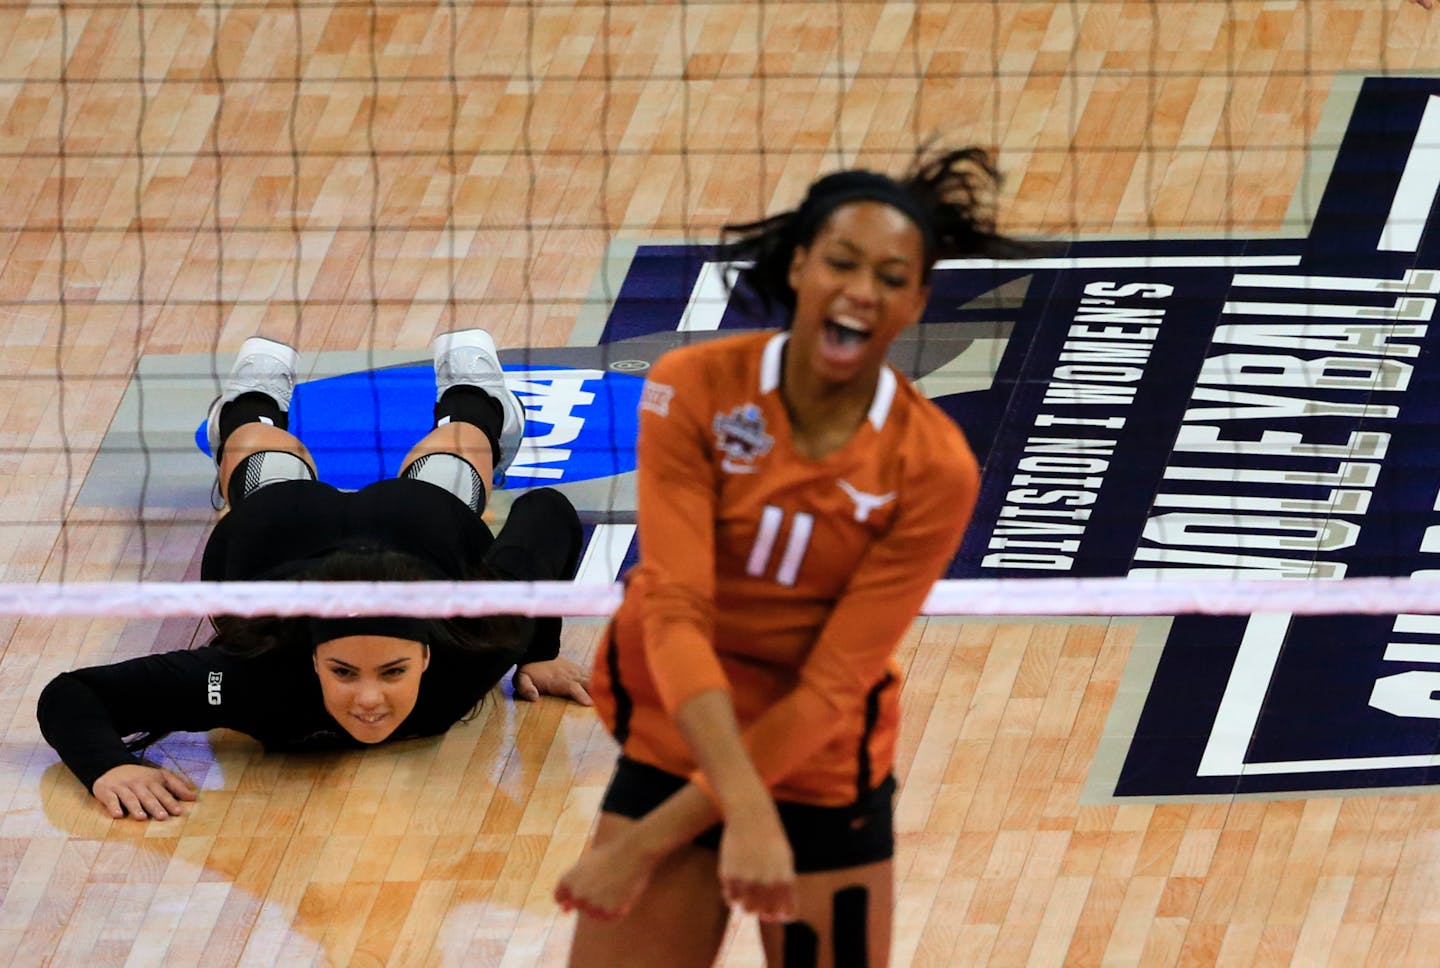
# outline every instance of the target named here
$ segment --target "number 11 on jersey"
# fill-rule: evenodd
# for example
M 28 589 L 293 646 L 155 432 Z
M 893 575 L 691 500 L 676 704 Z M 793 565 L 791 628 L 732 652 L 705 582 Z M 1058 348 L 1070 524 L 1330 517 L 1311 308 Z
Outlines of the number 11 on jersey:
M 799 568 L 806 552 L 814 524 L 814 516 L 804 512 L 796 512 L 793 517 L 787 540 L 774 579 L 783 586 L 793 587 L 797 578 Z M 760 523 L 747 563 L 746 573 L 754 577 L 762 577 L 768 569 L 775 543 L 784 522 L 785 514 L 780 508 L 767 504 L 762 511 Z

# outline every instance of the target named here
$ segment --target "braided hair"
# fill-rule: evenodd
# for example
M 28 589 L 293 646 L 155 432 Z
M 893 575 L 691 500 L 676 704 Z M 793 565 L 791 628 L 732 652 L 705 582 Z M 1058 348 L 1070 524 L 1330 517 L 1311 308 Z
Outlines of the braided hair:
M 793 313 L 796 296 L 788 281 L 795 249 L 810 246 L 830 216 L 842 205 L 861 200 L 882 202 L 904 213 L 920 231 L 923 245 L 922 282 L 926 282 L 937 260 L 967 255 L 1016 256 L 1026 251 L 1025 245 L 996 233 L 993 197 L 1001 179 L 987 152 L 973 146 L 932 154 L 927 146 L 920 147 L 908 173 L 899 179 L 863 169 L 838 171 L 814 181 L 799 207 L 752 222 L 728 224 L 723 228 L 719 256 L 723 261 L 745 264 L 737 278 L 767 312 L 777 306 Z

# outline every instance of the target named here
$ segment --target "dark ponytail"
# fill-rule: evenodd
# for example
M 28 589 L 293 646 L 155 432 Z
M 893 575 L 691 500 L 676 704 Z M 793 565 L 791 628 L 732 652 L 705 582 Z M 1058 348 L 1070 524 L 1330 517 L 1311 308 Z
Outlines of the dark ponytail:
M 918 149 L 909 173 L 899 179 L 862 169 L 846 170 L 826 175 L 813 183 L 799 207 L 753 222 L 729 224 L 723 228 L 718 257 L 723 261 L 747 264 L 738 275 L 741 290 L 756 298 L 766 312 L 780 306 L 788 313 L 794 310 L 795 295 L 787 279 L 796 248 L 809 246 L 834 210 L 851 201 L 870 200 L 888 204 L 904 213 L 920 230 L 924 247 L 923 281 L 927 280 L 935 262 L 941 259 L 978 255 L 1009 257 L 1024 254 L 1027 246 L 995 232 L 995 195 L 1001 179 L 987 152 L 974 146 L 934 153 L 927 145 Z

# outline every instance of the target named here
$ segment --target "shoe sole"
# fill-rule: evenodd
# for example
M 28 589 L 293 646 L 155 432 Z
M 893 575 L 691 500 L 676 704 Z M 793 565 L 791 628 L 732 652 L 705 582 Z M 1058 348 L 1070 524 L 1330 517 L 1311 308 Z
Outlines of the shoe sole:
M 449 332 L 436 337 L 432 342 L 432 357 L 439 357 L 445 355 L 456 345 L 460 343 L 460 337 L 465 336 L 463 346 L 479 346 L 496 358 L 498 364 L 498 354 L 492 337 L 482 329 L 469 329 Z
M 284 361 L 288 370 L 293 373 L 298 370 L 300 356 L 299 352 L 287 344 L 261 337 L 249 337 L 242 343 L 236 358 L 237 363 L 242 359 L 251 355 L 265 355 L 280 359 Z

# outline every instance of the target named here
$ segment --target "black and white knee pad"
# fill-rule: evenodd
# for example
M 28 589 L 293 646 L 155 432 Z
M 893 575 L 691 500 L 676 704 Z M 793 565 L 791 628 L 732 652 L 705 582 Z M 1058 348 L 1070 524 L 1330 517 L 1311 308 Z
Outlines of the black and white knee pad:
M 270 450 L 252 453 L 241 460 L 231 475 L 228 496 L 232 507 L 251 494 L 268 485 L 284 481 L 315 481 L 315 475 L 308 464 L 298 455 L 286 451 Z
M 482 479 L 473 465 L 458 455 L 451 453 L 432 453 L 420 457 L 407 466 L 402 474 L 404 478 L 424 481 L 437 486 L 453 494 L 478 514 L 484 509 L 486 497 Z

